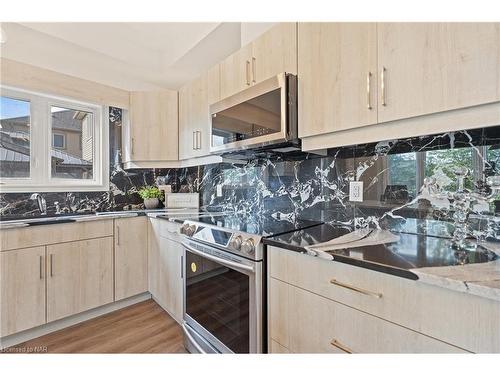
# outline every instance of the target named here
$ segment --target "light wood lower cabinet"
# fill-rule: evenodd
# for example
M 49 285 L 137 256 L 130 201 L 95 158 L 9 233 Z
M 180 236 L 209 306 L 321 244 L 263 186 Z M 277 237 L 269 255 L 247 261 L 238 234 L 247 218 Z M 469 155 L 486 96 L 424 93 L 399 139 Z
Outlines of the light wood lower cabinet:
M 271 326 L 271 338 L 282 347 L 271 346 L 271 350 L 282 352 L 288 349 L 291 353 L 458 353 L 466 351 L 445 343 L 333 301 L 310 292 L 271 278 L 271 289 L 281 295 L 271 295 L 271 311 L 276 310 L 280 313 L 273 315 L 274 320 Z M 281 319 L 283 322 L 274 322 Z
M 149 289 L 155 300 L 175 319 L 179 322 L 182 322 L 183 310 L 183 248 L 181 244 L 174 239 L 178 238 L 176 231 L 172 228 L 178 224 L 170 223 L 160 219 L 151 219 L 151 224 L 149 228 L 148 243 Z
M 0 285 L 1 291 L 0 298 L 0 319 L 1 323 L 0 336 L 5 336 L 46 323 L 45 322 L 45 250 L 45 246 L 8 251 L 0 253 Z
M 268 253 L 269 278 L 284 282 L 284 284 L 270 283 L 270 329 L 273 333 L 273 339 L 283 345 L 292 349 L 287 329 L 294 325 L 284 320 L 288 315 L 281 310 L 293 309 L 291 299 L 281 290 L 288 284 L 338 303 L 377 317 L 383 320 L 468 351 L 481 353 L 500 352 L 500 319 L 492 318 L 500 316 L 500 302 L 447 289 L 342 263 L 330 261 L 269 246 Z
M 114 258 L 115 274 L 114 282 L 115 292 L 115 300 L 118 300 L 133 296 L 147 291 L 148 289 L 147 228 L 148 222 L 146 217 L 134 217 L 130 218 L 115 219 L 115 231 L 114 236 L 115 254 Z
M 105 237 L 96 239 L 86 240 L 47 246 L 47 321 L 50 322 L 62 318 L 109 303 L 113 301 L 113 237 Z

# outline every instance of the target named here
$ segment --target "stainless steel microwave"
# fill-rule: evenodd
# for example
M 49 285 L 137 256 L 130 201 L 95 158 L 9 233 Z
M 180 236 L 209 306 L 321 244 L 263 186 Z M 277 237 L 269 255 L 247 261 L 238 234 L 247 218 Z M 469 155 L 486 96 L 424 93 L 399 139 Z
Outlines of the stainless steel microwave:
M 211 138 L 210 152 L 216 154 L 229 153 L 241 150 L 270 148 L 275 149 L 289 149 L 298 150 L 295 146 L 300 145 L 297 135 L 297 77 L 291 74 L 281 73 L 218 102 L 210 105 L 211 125 Z

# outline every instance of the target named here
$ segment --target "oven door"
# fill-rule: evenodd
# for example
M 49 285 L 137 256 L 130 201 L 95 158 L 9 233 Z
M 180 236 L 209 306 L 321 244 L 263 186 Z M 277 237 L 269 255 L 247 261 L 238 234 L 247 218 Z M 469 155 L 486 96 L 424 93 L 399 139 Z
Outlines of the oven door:
M 184 266 L 185 273 L 184 284 L 184 330 L 188 348 L 197 352 L 241 353 L 262 353 L 262 262 L 256 262 L 236 256 L 227 252 L 184 238 L 182 242 L 185 249 Z
M 210 152 L 219 154 L 237 150 L 241 150 L 288 142 L 297 138 L 296 123 L 296 77 L 282 73 L 257 84 L 236 94 L 211 105 L 210 109 L 211 117 Z

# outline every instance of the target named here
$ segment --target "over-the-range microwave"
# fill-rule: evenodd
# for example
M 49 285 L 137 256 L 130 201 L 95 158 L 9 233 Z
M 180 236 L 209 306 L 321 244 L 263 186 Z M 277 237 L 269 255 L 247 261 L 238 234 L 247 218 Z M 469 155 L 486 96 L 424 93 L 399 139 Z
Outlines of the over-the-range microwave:
M 281 73 L 220 101 L 210 106 L 211 124 L 211 138 L 210 152 L 216 154 L 232 153 L 244 150 L 255 149 L 261 150 L 268 149 L 284 152 L 300 149 L 300 141 L 297 135 L 297 77 L 291 74 Z

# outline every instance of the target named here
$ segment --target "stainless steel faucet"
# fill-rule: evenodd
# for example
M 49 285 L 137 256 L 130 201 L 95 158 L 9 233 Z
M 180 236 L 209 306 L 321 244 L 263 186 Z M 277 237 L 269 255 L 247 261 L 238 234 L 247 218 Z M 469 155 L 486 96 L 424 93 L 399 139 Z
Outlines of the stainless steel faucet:
M 35 193 L 30 196 L 30 200 L 36 200 L 40 211 L 41 215 L 46 215 L 47 213 L 46 201 L 44 197 L 40 194 L 39 193 Z

